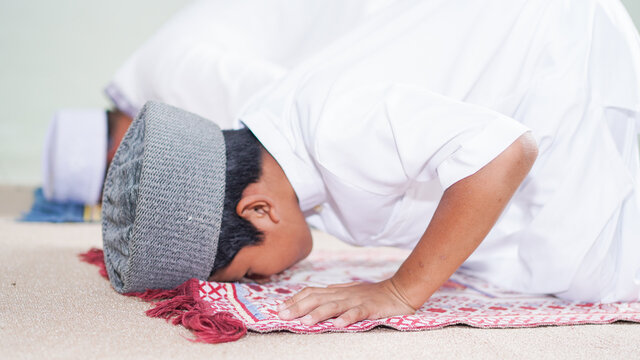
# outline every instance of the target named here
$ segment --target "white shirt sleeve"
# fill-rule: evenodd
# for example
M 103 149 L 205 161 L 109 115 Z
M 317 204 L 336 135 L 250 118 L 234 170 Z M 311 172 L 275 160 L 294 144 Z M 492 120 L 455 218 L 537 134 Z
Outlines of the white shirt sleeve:
M 352 186 L 377 194 L 402 193 L 412 182 L 426 182 L 437 178 L 444 190 L 458 181 L 475 173 L 502 152 L 529 128 L 510 118 L 489 109 L 455 100 L 426 90 L 404 85 L 391 85 L 362 89 L 355 89 L 346 94 L 332 94 L 324 104 L 318 128 L 315 149 L 319 165 L 325 170 Z

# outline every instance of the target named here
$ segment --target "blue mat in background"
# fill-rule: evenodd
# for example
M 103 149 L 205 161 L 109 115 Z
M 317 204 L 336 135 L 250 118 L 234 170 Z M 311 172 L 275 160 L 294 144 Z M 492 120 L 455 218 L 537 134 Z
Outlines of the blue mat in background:
M 99 205 L 95 206 L 73 203 L 60 203 L 47 200 L 44 196 L 42 188 L 37 188 L 34 193 L 34 202 L 31 208 L 28 212 L 23 214 L 19 220 L 27 222 L 51 222 L 55 223 L 70 222 L 92 222 L 100 220 L 100 211 Z

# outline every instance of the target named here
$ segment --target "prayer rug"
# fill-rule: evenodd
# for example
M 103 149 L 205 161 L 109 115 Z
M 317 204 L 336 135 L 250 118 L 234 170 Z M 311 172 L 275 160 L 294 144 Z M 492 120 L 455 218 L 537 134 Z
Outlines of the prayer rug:
M 212 314 L 228 314 L 242 323 L 241 327 L 249 331 L 266 332 L 283 330 L 296 333 L 349 332 L 367 331 L 379 325 L 403 331 L 414 331 L 440 328 L 448 325 L 463 324 L 480 328 L 510 328 L 552 325 L 603 324 L 621 321 L 640 322 L 640 302 L 603 304 L 569 302 L 550 296 L 522 294 L 501 289 L 462 271 L 456 272 L 414 315 L 396 316 L 375 320 L 365 320 L 341 329 L 334 327 L 331 321 L 325 321 L 312 326 L 303 325 L 299 320 L 287 321 L 278 319 L 276 306 L 306 286 L 320 286 L 357 281 L 366 282 L 375 282 L 391 277 L 409 253 L 403 250 L 386 249 L 363 249 L 344 251 L 314 251 L 308 259 L 281 273 L 271 277 L 267 283 L 246 282 L 236 283 L 218 283 L 191 279 L 181 286 L 181 292 L 157 296 L 152 293 L 131 294 L 149 300 L 181 295 L 194 298 L 194 304 L 201 304 Z M 170 299 L 157 303 L 156 308 L 147 311 L 147 315 L 169 319 L 178 315 L 175 302 Z M 198 341 L 208 341 L 201 336 L 193 329 Z M 174 319 L 174 324 L 180 323 L 186 326 L 184 319 Z M 190 310 L 194 307 L 193 303 L 185 309 Z

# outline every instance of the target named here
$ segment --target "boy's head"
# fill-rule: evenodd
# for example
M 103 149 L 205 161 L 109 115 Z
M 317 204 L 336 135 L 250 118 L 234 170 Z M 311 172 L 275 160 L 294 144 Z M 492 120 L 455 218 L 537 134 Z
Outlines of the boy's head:
M 224 281 L 238 280 L 243 277 L 265 277 L 282 271 L 308 255 L 311 248 L 311 238 L 309 229 L 299 207 L 297 198 L 286 176 L 277 163 L 262 146 L 249 129 L 245 128 L 238 130 L 223 130 L 227 155 L 226 184 L 224 206 L 217 255 L 211 274 L 211 280 Z
M 105 183 L 103 201 L 103 233 L 105 261 L 111 282 L 116 290 L 123 293 L 155 288 L 172 288 L 193 277 L 223 281 L 235 280 L 245 276 L 267 276 L 283 270 L 305 257 L 311 249 L 310 234 L 293 190 L 282 170 L 248 129 L 221 131 L 215 124 L 190 113 L 163 104 L 151 102 L 145 105 L 124 138 L 111 164 Z

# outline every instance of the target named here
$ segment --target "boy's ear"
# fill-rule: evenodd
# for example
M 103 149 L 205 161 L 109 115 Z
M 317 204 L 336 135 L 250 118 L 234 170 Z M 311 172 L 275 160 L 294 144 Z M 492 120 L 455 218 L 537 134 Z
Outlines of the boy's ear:
M 280 222 L 280 217 L 276 206 L 272 199 L 268 196 L 260 194 L 250 195 L 242 197 L 237 206 L 236 211 L 239 216 L 250 222 L 260 229 L 264 229 L 269 226 Z

